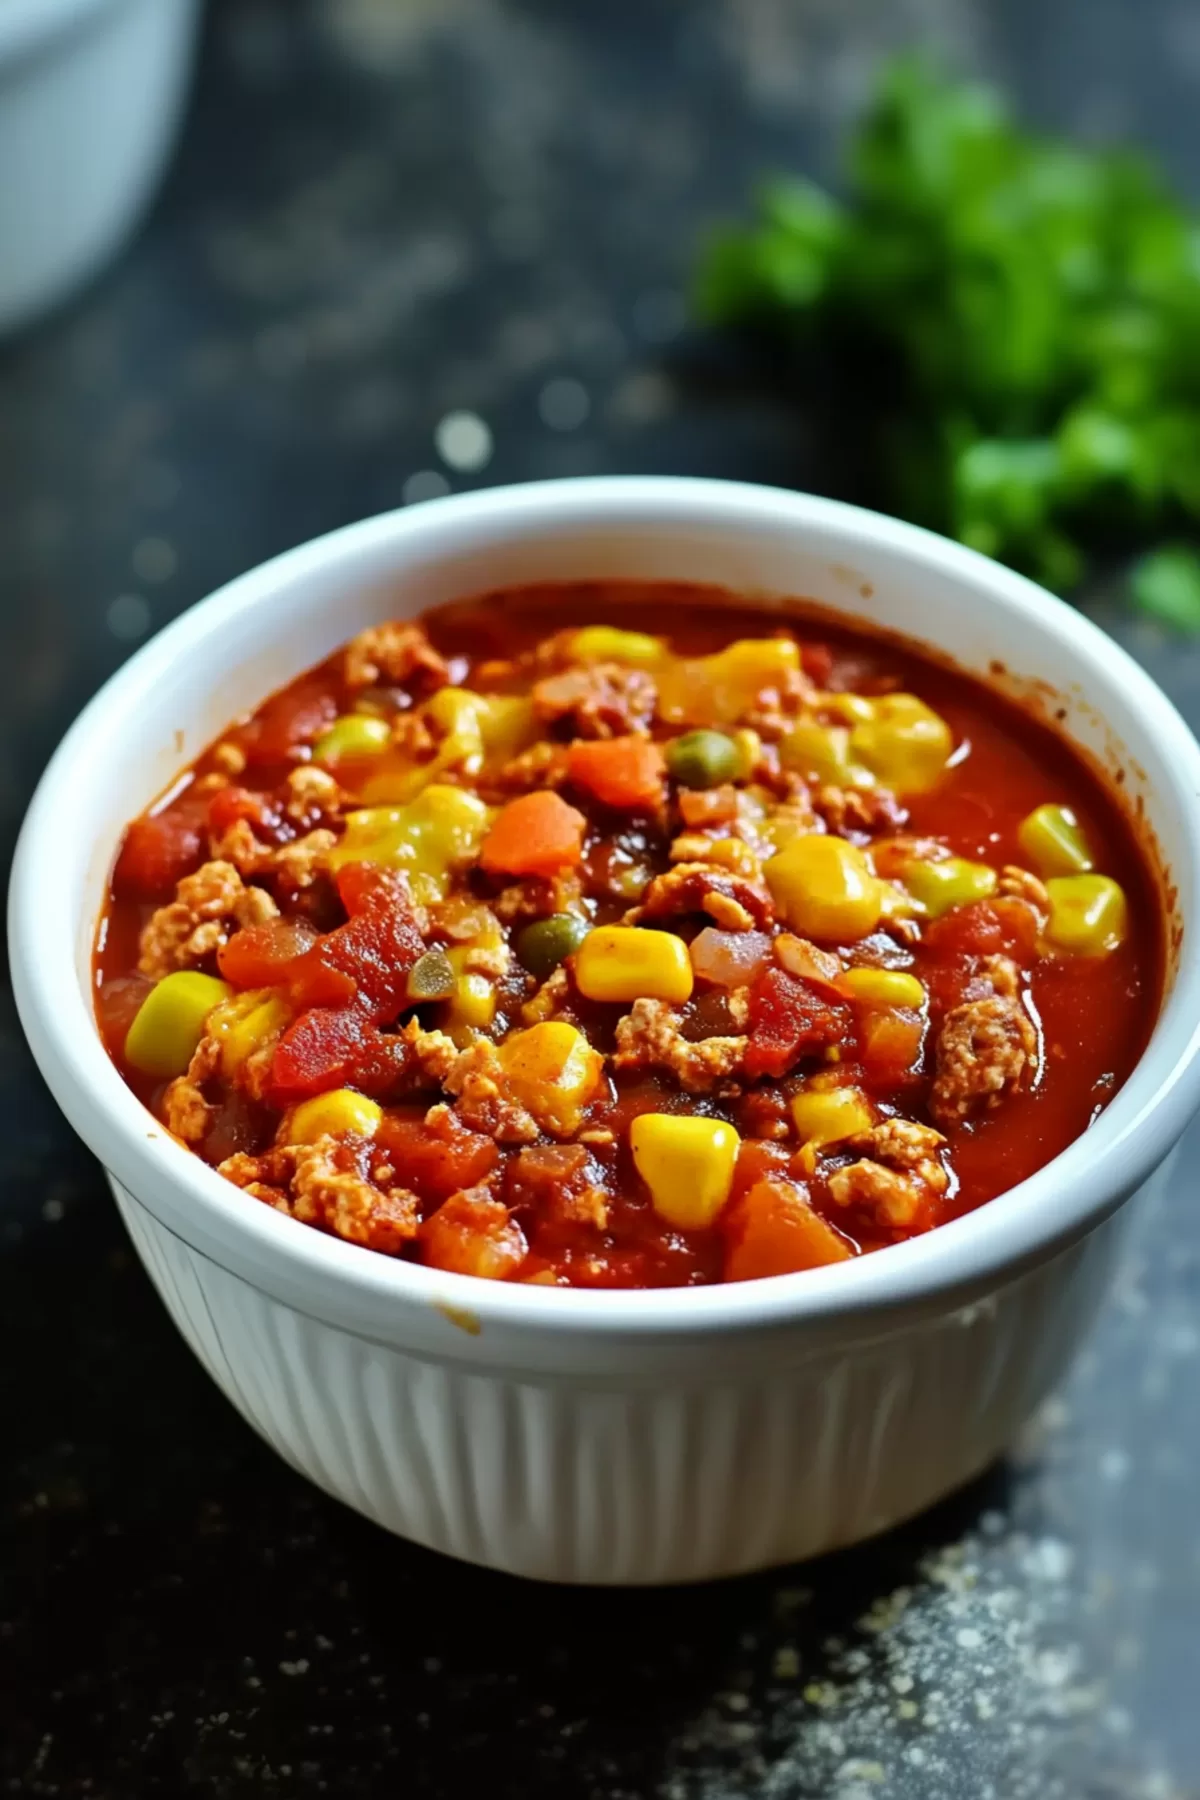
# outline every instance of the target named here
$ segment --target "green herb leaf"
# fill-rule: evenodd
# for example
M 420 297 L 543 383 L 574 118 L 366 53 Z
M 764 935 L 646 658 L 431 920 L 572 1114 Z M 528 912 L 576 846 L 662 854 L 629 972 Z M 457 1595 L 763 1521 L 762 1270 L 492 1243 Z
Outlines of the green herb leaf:
M 1140 610 L 1179 631 L 1191 635 L 1200 634 L 1200 554 L 1186 546 L 1166 546 L 1144 556 L 1131 572 L 1131 587 L 1136 605 Z
M 755 225 L 716 238 L 701 268 L 697 292 L 700 313 L 716 325 L 806 332 L 849 380 L 862 367 L 894 372 L 878 384 L 878 420 L 863 422 L 881 451 L 880 486 L 893 506 L 1061 587 L 1080 578 L 1087 543 L 1200 518 L 1200 222 L 1176 203 L 1144 161 L 1044 140 L 1019 128 L 991 89 L 949 81 L 907 57 L 884 71 L 875 100 L 850 146 L 848 194 L 840 205 L 806 181 L 780 181 L 763 188 Z

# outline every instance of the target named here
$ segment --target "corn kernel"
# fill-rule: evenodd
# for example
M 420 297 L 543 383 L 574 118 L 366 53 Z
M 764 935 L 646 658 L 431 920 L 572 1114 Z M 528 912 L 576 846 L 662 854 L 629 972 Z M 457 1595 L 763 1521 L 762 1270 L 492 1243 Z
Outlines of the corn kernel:
M 912 862 L 904 868 L 903 885 L 922 906 L 928 918 L 936 918 L 953 908 L 986 898 L 996 890 L 998 879 L 996 871 L 988 865 L 957 858 L 951 858 L 938 862 Z
M 883 784 L 900 794 L 924 792 L 933 787 L 942 774 L 953 749 L 953 736 L 947 723 L 914 694 L 889 694 L 876 700 L 873 718 L 856 725 L 850 735 L 849 752 L 853 759 L 866 765 Z
M 206 1019 L 213 1008 L 230 997 L 234 991 L 228 983 L 196 971 L 179 971 L 162 978 L 145 998 L 127 1033 L 124 1048 L 125 1060 L 139 1072 L 163 1079 L 184 1074 L 203 1033 Z
M 1109 877 L 1093 873 L 1051 878 L 1046 884 L 1051 909 L 1045 936 L 1057 948 L 1079 955 L 1102 956 L 1117 948 L 1126 938 L 1128 926 L 1128 910 L 1125 896 L 1120 886 Z
M 800 1091 L 793 1097 L 790 1108 L 793 1121 L 802 1143 L 816 1148 L 839 1141 L 871 1128 L 875 1121 L 874 1112 L 864 1093 L 857 1087 L 842 1086 L 823 1090 L 808 1089 Z
M 564 1021 L 545 1021 L 508 1037 L 499 1048 L 499 1056 L 511 1091 L 542 1128 L 554 1135 L 571 1136 L 578 1129 L 584 1108 L 600 1084 L 603 1074 L 603 1058 L 577 1029 Z
M 385 719 L 363 713 L 341 715 L 314 744 L 313 756 L 316 761 L 335 763 L 344 760 L 355 760 L 378 756 L 387 749 L 391 741 L 391 728 Z
M 799 646 L 790 639 L 739 639 L 717 654 L 695 659 L 666 662 L 659 677 L 659 717 L 669 724 L 691 723 L 717 729 L 737 724 L 742 715 L 754 709 L 767 694 L 778 694 L 794 684 L 801 668 Z
M 716 838 L 709 841 L 703 852 L 704 861 L 756 881 L 761 875 L 760 860 L 750 845 L 740 838 Z
M 352 1089 L 344 1088 L 319 1094 L 297 1106 L 285 1126 L 284 1141 L 293 1144 L 312 1144 L 325 1135 L 340 1136 L 350 1134 L 373 1138 L 382 1118 L 382 1109 L 377 1103 Z
M 810 720 L 801 720 L 791 728 L 780 742 L 780 756 L 784 766 L 796 770 L 808 780 L 848 787 L 868 789 L 875 786 L 875 776 L 862 760 L 855 757 L 851 750 L 851 733 L 845 725 L 823 725 Z
M 571 643 L 571 653 L 575 660 L 587 663 L 611 661 L 642 667 L 653 667 L 665 658 L 665 647 L 661 640 L 643 633 L 604 626 L 595 626 L 582 629 L 575 633 Z
M 669 1224 L 680 1230 L 699 1230 L 710 1226 L 725 1204 L 730 1193 L 740 1141 L 738 1133 L 729 1123 L 705 1117 L 642 1113 L 630 1126 L 630 1144 L 637 1171 L 649 1189 L 654 1210 Z
M 919 979 L 906 971 L 874 968 L 851 968 L 838 978 L 837 987 L 851 998 L 872 1005 L 904 1007 L 918 1009 L 923 1008 L 927 997 L 925 988 Z
M 485 697 L 460 687 L 447 686 L 438 690 L 426 703 L 425 712 L 427 717 L 447 734 L 462 732 L 478 734 L 479 717 L 486 704 Z
M 1041 877 L 1066 876 L 1094 871 L 1095 864 L 1085 835 L 1074 813 L 1067 807 L 1049 804 L 1034 809 L 1022 822 L 1018 829 L 1018 840 L 1023 851 Z
M 529 695 L 492 695 L 479 697 L 483 703 L 478 714 L 479 728 L 485 751 L 490 758 L 505 760 L 528 748 L 539 736 L 539 728 L 532 699 Z
M 868 935 L 878 923 L 882 904 L 881 889 L 862 851 L 841 837 L 823 834 L 807 834 L 800 836 L 765 864 L 764 875 L 774 898 L 793 930 L 801 936 L 839 943 L 850 943 Z
M 448 949 L 445 954 L 455 974 L 455 989 L 445 1008 L 445 1028 L 455 1043 L 464 1044 L 493 1023 L 497 1008 L 495 987 L 485 974 L 466 968 L 472 952 L 471 945 Z
M 213 1009 L 207 1022 L 207 1030 L 220 1042 L 222 1074 L 228 1079 L 234 1078 L 250 1055 L 275 1039 L 290 1021 L 292 1011 L 276 990 L 258 989 L 236 994 Z
M 491 818 L 490 810 L 476 795 L 455 786 L 432 784 L 405 806 L 364 808 L 348 814 L 345 834 L 328 859 L 334 872 L 349 863 L 364 862 L 406 870 L 410 875 L 415 898 L 424 905 L 445 897 L 453 871 L 475 859 Z
M 878 702 L 866 696 L 845 692 L 822 692 L 817 703 L 820 710 L 843 723 L 852 725 L 865 722 L 876 717 Z
M 606 926 L 590 931 L 576 955 L 575 981 L 582 995 L 595 1001 L 626 1002 L 648 997 L 681 1004 L 691 996 L 694 977 L 686 945 L 672 933 L 626 926 Z
M 758 763 L 762 753 L 762 741 L 758 732 L 744 727 L 731 732 L 731 736 L 738 754 L 738 764 L 737 779 L 742 780 L 748 779 Z

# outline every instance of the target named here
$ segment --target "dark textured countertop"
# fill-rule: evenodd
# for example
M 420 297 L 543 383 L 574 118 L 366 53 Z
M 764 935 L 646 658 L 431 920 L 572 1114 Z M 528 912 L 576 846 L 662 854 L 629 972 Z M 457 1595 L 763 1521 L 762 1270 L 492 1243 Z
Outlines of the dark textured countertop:
M 176 1338 L 127 1245 L 98 1173 L 40 1087 L 7 1003 L 0 1025 L 0 1774 L 12 1794 L 127 1797 L 357 1795 L 812 1800 L 1179 1800 L 1200 1794 L 1200 1240 L 1192 1138 L 1172 1188 L 1139 1222 L 1129 1263 L 1084 1359 L 1006 1466 L 903 1532 L 814 1566 L 695 1591 L 600 1595 L 520 1587 L 391 1541 L 292 1476 L 231 1412 Z M 795 411 L 680 368 L 683 281 L 697 230 L 772 163 L 830 170 L 837 125 L 862 94 L 874 57 L 896 43 L 931 37 L 1010 82 L 1034 116 L 1091 137 L 1134 135 L 1161 151 L 1180 182 L 1200 192 L 1200 19 L 1192 0 L 891 0 L 572 0 L 229 0 L 213 12 L 186 139 L 158 206 L 134 248 L 83 300 L 0 355 L 0 804 L 6 846 L 44 758 L 79 705 L 140 638 L 232 574 L 317 531 L 451 486 L 599 470 L 704 472 L 822 487 L 822 452 Z M 1200 653 L 1128 624 L 1101 594 L 1093 608 L 1200 721 Z

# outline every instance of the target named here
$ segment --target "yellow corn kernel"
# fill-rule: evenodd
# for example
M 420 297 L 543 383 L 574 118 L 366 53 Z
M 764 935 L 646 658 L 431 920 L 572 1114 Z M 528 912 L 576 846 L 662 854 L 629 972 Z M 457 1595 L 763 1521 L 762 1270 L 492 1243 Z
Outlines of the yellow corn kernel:
M 716 838 L 708 840 L 703 852 L 703 860 L 753 880 L 759 879 L 761 869 L 759 858 L 744 840 L 736 838 Z
M 758 763 L 762 754 L 762 741 L 759 733 L 749 728 L 742 727 L 730 733 L 738 754 L 739 761 L 736 779 L 747 780 Z
M 319 1094 L 297 1106 L 285 1126 L 284 1141 L 293 1144 L 311 1144 L 326 1135 L 340 1136 L 350 1134 L 373 1138 L 382 1118 L 382 1109 L 377 1103 L 352 1089 L 344 1088 Z
M 838 943 L 850 943 L 868 935 L 878 924 L 882 905 L 881 886 L 862 851 L 836 835 L 810 834 L 799 836 L 765 864 L 764 875 L 774 898 L 793 930 L 801 936 Z
M 334 872 L 349 863 L 364 862 L 406 870 L 411 877 L 414 897 L 424 905 L 445 897 L 453 870 L 475 861 L 490 820 L 490 809 L 475 795 L 462 788 L 434 783 L 405 806 L 364 808 L 348 814 L 344 836 L 329 856 Z
M 845 787 L 870 788 L 875 786 L 875 777 L 865 763 L 853 756 L 851 750 L 852 734 L 845 725 L 823 725 L 810 720 L 801 720 L 790 729 L 779 743 L 780 757 L 785 767 L 797 770 L 809 780 Z
M 483 703 L 478 715 L 479 728 L 487 757 L 502 761 L 518 754 L 535 742 L 539 735 L 539 727 L 531 697 L 527 695 L 493 695 L 480 697 Z
M 1125 895 L 1118 883 L 1103 875 L 1087 873 L 1051 878 L 1046 884 L 1051 909 L 1045 936 L 1054 947 L 1079 955 L 1102 956 L 1117 948 L 1126 938 L 1128 926 L 1128 911 Z
M 853 725 L 870 720 L 876 716 L 878 702 L 866 696 L 845 692 L 834 692 L 828 691 L 821 694 L 817 703 L 820 710 L 843 723 Z
M 578 1129 L 584 1108 L 598 1087 L 603 1076 L 603 1058 L 576 1028 L 563 1021 L 540 1022 L 507 1038 L 499 1047 L 499 1057 L 512 1093 L 543 1129 L 553 1135 L 570 1136 Z
M 639 667 L 652 667 L 662 662 L 667 651 L 661 640 L 647 634 L 606 626 L 594 626 L 581 629 L 575 633 L 571 643 L 571 654 L 575 660 L 587 663 L 611 661 Z
M 874 968 L 851 968 L 839 977 L 836 986 L 850 998 L 872 1005 L 921 1009 L 925 1004 L 927 997 L 925 988 L 918 978 L 905 971 Z
M 995 869 L 988 865 L 957 858 L 950 858 L 939 862 L 914 861 L 905 867 L 902 879 L 904 887 L 923 908 L 927 918 L 936 918 L 955 907 L 989 897 L 996 890 L 998 879 Z
M 359 760 L 381 755 L 391 743 L 391 728 L 385 719 L 364 713 L 341 715 L 314 744 L 313 756 L 316 761 L 334 763 L 345 760 Z
M 669 1224 L 680 1230 L 701 1230 L 711 1225 L 729 1198 L 740 1141 L 739 1135 L 729 1123 L 705 1117 L 642 1113 L 630 1126 L 630 1146 L 638 1173 L 649 1189 L 654 1210 Z
M 659 675 L 659 717 L 667 724 L 694 723 L 714 730 L 737 724 L 742 715 L 794 685 L 801 668 L 799 647 L 792 639 L 739 639 L 714 656 L 667 662 Z
M 1095 863 L 1085 835 L 1071 808 L 1047 803 L 1033 810 L 1018 827 L 1018 840 L 1023 851 L 1040 877 L 1060 877 L 1094 871 Z
M 844 1086 L 823 1089 L 804 1089 L 793 1097 L 790 1108 L 793 1121 L 802 1143 L 816 1148 L 839 1141 L 871 1128 L 875 1122 L 875 1114 L 865 1094 L 857 1087 Z
M 265 988 L 238 993 L 215 1007 L 208 1020 L 208 1031 L 221 1045 L 221 1073 L 228 1079 L 233 1079 L 251 1054 L 274 1040 L 291 1020 L 291 1009 L 277 991 Z
M 445 1004 L 445 1029 L 455 1042 L 463 1045 L 480 1032 L 484 1031 L 493 1023 L 497 1008 L 495 986 L 487 976 L 466 966 L 472 955 L 472 945 L 448 949 L 445 954 L 455 973 L 455 988 L 453 996 Z
M 678 1003 L 688 1000 L 693 988 L 693 973 L 686 945 L 672 933 L 627 926 L 606 926 L 591 930 L 575 956 L 575 980 L 581 994 L 594 1001 L 629 1002 L 643 997 Z
M 438 690 L 426 703 L 425 712 L 427 718 L 447 734 L 462 732 L 478 735 L 478 721 L 487 699 L 468 689 L 447 686 Z
M 230 997 L 234 990 L 225 982 L 197 971 L 180 971 L 166 976 L 155 985 L 141 1005 L 127 1033 L 124 1049 L 125 1060 L 139 1072 L 163 1079 L 184 1074 L 203 1033 L 205 1022 L 213 1008 Z
M 947 723 L 914 694 L 886 694 L 875 702 L 873 718 L 856 725 L 850 735 L 849 752 L 852 759 L 866 765 L 883 784 L 900 794 L 921 793 L 933 787 L 941 776 L 953 749 L 953 736 Z

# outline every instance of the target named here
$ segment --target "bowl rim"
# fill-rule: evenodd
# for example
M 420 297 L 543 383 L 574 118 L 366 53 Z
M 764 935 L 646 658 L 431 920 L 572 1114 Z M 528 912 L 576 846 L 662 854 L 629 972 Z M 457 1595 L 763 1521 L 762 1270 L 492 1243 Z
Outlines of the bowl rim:
M 368 518 L 288 550 L 243 574 L 183 613 L 121 666 L 79 715 L 45 769 L 25 818 L 13 864 L 9 897 L 10 968 L 19 1014 L 44 1077 L 71 1124 L 112 1174 L 176 1236 L 280 1298 L 351 1326 L 368 1315 L 394 1338 L 413 1308 L 463 1311 L 473 1324 L 555 1335 L 654 1337 L 739 1332 L 887 1315 L 986 1293 L 1051 1256 L 1099 1223 L 1154 1172 L 1200 1103 L 1200 957 L 1180 959 L 1150 1042 L 1125 1084 L 1089 1131 L 1019 1186 L 925 1236 L 844 1264 L 751 1282 L 649 1290 L 577 1290 L 483 1281 L 364 1251 L 246 1200 L 242 1193 L 166 1133 L 128 1089 L 104 1050 L 77 978 L 75 940 L 64 942 L 38 900 L 54 877 L 55 841 L 70 818 L 75 759 L 98 755 L 167 667 L 196 651 L 243 609 L 269 607 L 301 577 L 353 564 L 362 553 L 402 547 L 449 521 L 481 531 L 524 523 L 532 535 L 564 519 L 602 531 L 708 519 L 752 533 L 755 524 L 825 530 L 959 577 L 1014 619 L 1058 640 L 1084 679 L 1116 686 L 1162 750 L 1186 832 L 1173 857 L 1200 872 L 1200 746 L 1175 708 L 1141 667 L 1090 620 L 1026 579 L 958 544 L 918 527 L 836 501 L 765 486 L 688 477 L 580 477 L 483 489 Z

